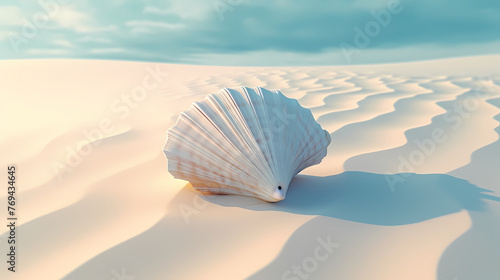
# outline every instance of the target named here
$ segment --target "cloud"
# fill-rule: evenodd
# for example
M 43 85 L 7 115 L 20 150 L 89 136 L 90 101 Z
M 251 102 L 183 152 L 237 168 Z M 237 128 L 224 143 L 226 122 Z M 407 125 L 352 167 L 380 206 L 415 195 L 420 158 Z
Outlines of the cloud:
M 3 40 L 8 38 L 9 32 L 7 31 L 1 31 L 0 29 L 0 40 Z
M 118 53 L 122 53 L 127 51 L 121 48 L 102 48 L 100 49 L 93 49 L 89 50 L 89 53 L 97 54 L 101 54 Z
M 146 6 L 143 11 L 144 14 L 149 14 L 164 15 L 168 15 L 173 13 L 168 9 L 162 9 L 157 7 L 151 6 Z
M 29 43 L 20 45 L 20 52 L 15 54 L 8 48 L 8 44 L 0 44 L 0 58 L 34 56 L 38 52 L 41 58 L 48 52 L 25 50 L 29 48 L 41 50 L 53 48 L 56 52 L 63 47 L 76 57 L 85 58 L 140 60 L 210 64 L 254 65 L 259 64 L 291 65 L 338 64 L 347 63 L 342 57 L 340 43 L 355 45 L 360 29 L 370 43 L 357 49 L 361 52 L 353 55 L 352 63 L 371 63 L 432 58 L 440 56 L 500 53 L 500 49 L 494 49 L 491 44 L 500 41 L 500 0 L 485 0 L 479 5 L 474 0 L 422 0 L 418 1 L 400 0 L 402 12 L 390 15 L 390 21 L 384 25 L 379 23 L 387 11 L 388 3 L 396 0 L 340 0 L 336 1 L 262 0 L 171 0 L 155 4 L 151 1 L 102 1 L 91 5 L 83 2 L 72 2 L 70 6 L 60 6 L 60 12 Z M 0 6 L 1 19 L 0 40 L 8 37 L 9 32 L 22 34 L 23 19 L 32 20 L 33 14 L 44 11 L 36 2 L 18 1 L 6 6 Z M 379 24 L 380 29 L 375 36 L 366 35 L 367 25 Z M 224 3 L 228 9 L 218 10 L 213 3 Z
M 23 24 L 24 20 L 23 15 L 21 9 L 15 6 L 0 6 L 0 27 L 3 26 L 19 26 Z
M 64 39 L 55 39 L 57 40 L 53 40 L 52 43 L 57 46 L 68 47 L 72 47 L 73 45 L 74 44 L 69 41 Z
M 94 21 L 88 16 L 90 15 L 75 10 L 72 8 L 65 6 L 61 6 L 59 11 L 53 16 L 52 20 L 60 26 L 60 27 L 72 30 L 78 33 L 87 33 L 109 31 L 113 31 L 117 29 L 116 25 L 101 26 L 97 26 L 91 23 Z
M 144 33 L 153 34 L 155 33 L 152 29 L 144 27 L 135 27 L 137 28 L 133 28 L 132 27 L 131 32 L 135 34 L 136 33 Z
M 77 32 L 83 32 L 89 29 L 88 25 L 91 19 L 87 15 L 81 12 L 72 9 L 68 7 L 60 7 L 60 10 L 53 17 L 53 21 L 59 25 L 64 28 L 71 29 Z
M 181 63 L 229 66 L 241 65 L 252 66 L 300 66 L 323 65 L 373 64 L 388 62 L 411 61 L 445 58 L 461 56 L 486 55 L 497 53 L 500 48 L 500 39 L 499 41 L 488 43 L 469 43 L 461 45 L 449 46 L 451 47 L 432 44 L 421 44 L 396 48 L 380 49 L 368 49 L 364 50 L 355 57 L 353 63 L 348 63 L 343 55 L 342 51 L 337 48 L 328 49 L 321 52 L 309 53 L 300 53 L 288 51 L 250 51 L 242 53 L 195 54 L 184 57 Z
M 27 51 L 26 49 L 26 54 L 33 55 L 63 55 L 71 53 L 67 50 L 59 49 L 28 49 Z
M 94 35 L 92 36 L 87 36 L 77 39 L 78 42 L 93 43 L 110 43 L 111 41 L 111 40 L 107 38 L 103 38 L 97 37 Z
M 242 2 L 242 0 L 228 0 L 230 1 L 222 0 L 193 0 L 189 1 L 183 0 L 170 0 L 165 4 L 169 6 L 165 8 L 161 8 L 154 6 L 145 6 L 143 10 L 143 14 L 168 15 L 175 15 L 183 19 L 187 19 L 202 20 L 209 18 L 210 15 L 214 14 L 214 5 L 217 1 L 230 2 Z
M 169 23 L 158 21 L 138 20 L 133 20 L 131 21 L 127 21 L 125 25 L 130 27 L 137 28 L 157 28 L 168 29 L 172 30 L 179 29 L 183 27 L 183 25 L 179 23 Z

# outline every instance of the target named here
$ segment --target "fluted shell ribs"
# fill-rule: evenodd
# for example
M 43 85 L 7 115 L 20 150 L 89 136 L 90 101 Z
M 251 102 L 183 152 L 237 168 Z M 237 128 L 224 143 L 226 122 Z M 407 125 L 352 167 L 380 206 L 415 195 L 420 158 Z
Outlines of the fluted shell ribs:
M 302 108 L 297 101 L 286 97 L 278 90 L 268 90 L 259 87 L 255 88 L 240 87 L 236 89 L 224 88 L 217 93 L 209 95 L 200 102 L 194 102 L 189 110 L 181 113 L 175 125 L 168 130 L 164 152 L 168 160 L 168 170 L 175 178 L 189 181 L 195 189 L 205 193 L 218 194 L 235 194 L 256 197 L 269 202 L 284 200 L 290 182 L 294 176 L 307 167 L 320 163 L 327 153 L 327 147 L 331 140 L 330 136 L 314 119 L 309 109 Z

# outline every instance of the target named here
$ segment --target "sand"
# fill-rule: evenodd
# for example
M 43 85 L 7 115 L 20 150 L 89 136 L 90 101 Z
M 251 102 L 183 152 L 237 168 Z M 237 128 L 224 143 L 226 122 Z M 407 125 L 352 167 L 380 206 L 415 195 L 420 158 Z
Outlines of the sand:
M 0 109 L 1 119 L 0 152 L 6 186 L 8 164 L 17 167 L 17 260 L 15 273 L 9 272 L 5 262 L 0 269 L 0 279 L 385 279 L 500 279 L 500 243 L 500 55 L 378 65 L 315 67 L 226 67 L 87 60 L 16 60 L 0 62 Z M 251 198 L 232 196 L 200 196 L 187 182 L 174 179 L 167 171 L 165 158 L 162 152 L 167 130 L 190 104 L 222 88 L 243 85 L 278 89 L 311 110 L 316 119 L 333 137 L 327 156 L 321 164 L 305 170 L 292 181 L 286 201 L 267 203 Z M 7 187 L 0 194 L 0 218 L 6 223 Z M 1 227 L 0 252 L 6 257 L 8 229 Z

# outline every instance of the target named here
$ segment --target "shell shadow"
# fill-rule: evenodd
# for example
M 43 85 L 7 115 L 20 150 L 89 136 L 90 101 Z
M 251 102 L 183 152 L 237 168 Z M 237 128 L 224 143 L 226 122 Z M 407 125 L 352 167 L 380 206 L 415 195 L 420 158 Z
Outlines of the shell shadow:
M 257 211 L 281 211 L 304 215 L 317 215 L 376 225 L 401 225 L 414 223 L 457 212 L 463 209 L 471 211 L 484 211 L 484 203 L 482 199 L 487 198 L 500 201 L 498 197 L 490 196 L 484 193 L 490 191 L 471 184 L 467 181 L 443 174 L 417 174 L 409 173 L 390 175 L 353 171 L 349 171 L 341 174 L 324 177 L 301 175 L 296 176 L 292 181 L 285 200 L 274 203 L 266 203 L 250 197 L 232 196 L 202 196 L 206 201 L 227 207 L 239 207 Z M 396 178 L 402 179 L 392 189 L 388 183 Z
M 350 171 L 337 175 L 321 177 L 299 175 L 293 180 L 286 200 L 276 203 L 250 203 L 251 198 L 225 199 L 221 197 L 207 197 L 211 202 L 230 207 L 241 207 L 258 211 L 285 211 L 291 213 L 317 216 L 299 227 L 286 242 L 278 256 L 266 266 L 250 275 L 246 279 L 325 279 L 325 275 L 332 279 L 352 279 L 352 260 L 359 257 L 359 267 L 365 266 L 367 260 L 360 256 L 367 254 L 364 244 L 371 244 L 376 237 L 378 231 L 374 230 L 371 234 L 365 234 L 366 227 L 359 223 L 375 225 L 393 226 L 415 223 L 461 211 L 465 209 L 471 214 L 473 225 L 469 232 L 476 230 L 483 233 L 484 225 L 477 229 L 478 224 L 475 215 L 486 211 L 487 206 L 484 200 L 500 201 L 498 197 L 487 195 L 488 190 L 475 186 L 467 181 L 443 174 L 405 174 L 387 175 Z M 301 275 L 307 278 L 299 278 L 292 269 L 295 264 L 302 264 L 313 255 L 319 243 L 318 238 L 327 241 L 329 237 L 341 247 L 334 248 L 323 265 L 317 265 L 309 272 L 302 270 Z M 456 259 L 448 261 L 446 269 L 441 268 L 438 275 L 463 275 L 458 273 Z M 482 271 L 482 275 L 497 275 L 497 266 L 490 266 Z M 388 182 L 395 178 L 405 178 L 391 190 Z M 481 238 L 476 237 L 466 242 L 466 246 L 473 247 Z M 464 265 L 464 270 L 469 270 L 470 266 Z M 237 206 L 244 200 L 244 206 Z M 345 220 L 334 220 L 330 217 Z M 492 246 L 492 242 L 484 241 Z M 358 223 L 350 223 L 346 221 L 353 221 Z M 478 262 L 484 261 L 481 257 Z M 462 250 L 460 255 L 464 255 Z

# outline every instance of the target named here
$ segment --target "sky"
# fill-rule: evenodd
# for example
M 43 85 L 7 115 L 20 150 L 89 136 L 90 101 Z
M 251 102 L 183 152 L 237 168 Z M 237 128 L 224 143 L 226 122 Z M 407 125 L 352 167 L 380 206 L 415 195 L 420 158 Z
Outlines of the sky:
M 0 59 L 66 58 L 145 61 L 187 64 L 251 66 L 337 65 L 387 63 L 500 53 L 500 0 L 318 0 L 191 0 L 139 1 L 110 0 L 106 1 L 46 0 L 3 0 L 0 4 Z

